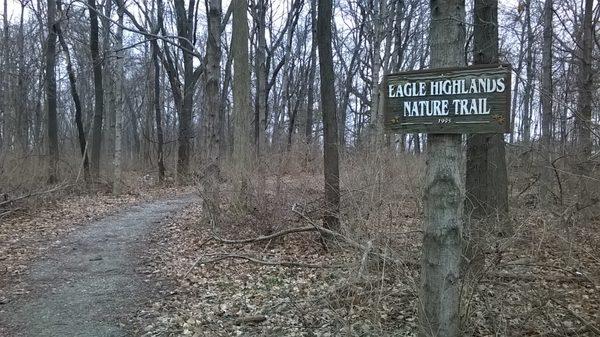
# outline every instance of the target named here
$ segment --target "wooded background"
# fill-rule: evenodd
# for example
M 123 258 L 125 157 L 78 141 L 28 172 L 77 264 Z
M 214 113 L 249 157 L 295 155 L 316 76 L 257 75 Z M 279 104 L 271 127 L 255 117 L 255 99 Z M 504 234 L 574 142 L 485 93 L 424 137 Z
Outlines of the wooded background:
M 79 176 L 106 182 L 118 191 L 123 172 L 142 172 L 160 180 L 178 177 L 182 180 L 228 158 L 242 164 L 252 160 L 250 154 L 263 155 L 291 150 L 296 146 L 318 146 L 323 143 L 323 112 L 328 104 L 334 104 L 337 143 L 342 154 L 383 146 L 402 152 L 419 154 L 425 150 L 426 135 L 414 134 L 382 136 L 382 116 L 379 104 L 379 83 L 384 74 L 430 67 L 428 0 L 339 0 L 333 2 L 332 37 L 332 77 L 323 77 L 317 52 L 318 31 L 316 27 L 317 0 L 196 1 L 130 0 L 45 1 L 3 0 L 3 28 L 0 40 L 0 173 L 3 177 L 2 193 L 9 193 L 21 184 L 12 178 L 19 175 L 52 182 Z M 568 161 L 571 165 L 560 168 L 574 175 L 590 177 L 598 161 L 600 136 L 597 86 L 598 30 L 599 6 L 594 0 L 568 1 L 523 1 L 501 1 L 498 13 L 499 62 L 514 66 L 511 131 L 503 140 L 524 158 L 542 158 L 539 180 L 555 184 L 551 167 Z M 477 63 L 481 55 L 472 49 L 479 30 L 474 29 L 472 1 L 467 3 L 465 23 L 465 64 Z M 335 101 L 320 99 L 320 89 L 333 94 Z M 497 6 L 491 1 L 480 1 L 485 6 Z

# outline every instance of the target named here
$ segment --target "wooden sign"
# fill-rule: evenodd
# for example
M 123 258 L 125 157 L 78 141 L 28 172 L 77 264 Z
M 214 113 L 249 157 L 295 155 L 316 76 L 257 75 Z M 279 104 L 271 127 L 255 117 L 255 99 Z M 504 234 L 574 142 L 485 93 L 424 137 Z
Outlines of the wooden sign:
M 384 122 L 386 130 L 407 133 L 415 132 L 428 133 L 510 133 L 511 66 L 504 65 L 481 65 L 459 68 L 450 68 L 415 71 L 385 75 L 383 82 L 383 92 Z

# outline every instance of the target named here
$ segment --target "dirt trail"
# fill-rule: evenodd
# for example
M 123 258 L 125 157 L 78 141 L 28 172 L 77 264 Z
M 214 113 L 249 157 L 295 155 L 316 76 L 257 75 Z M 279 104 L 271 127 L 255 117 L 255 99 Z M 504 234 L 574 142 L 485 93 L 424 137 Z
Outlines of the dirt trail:
M 148 233 L 167 217 L 197 199 L 191 194 L 188 194 L 134 206 L 90 224 L 64 238 L 62 245 L 40 260 L 32 265 L 24 280 L 30 293 L 4 305 L 0 305 L 0 336 L 21 337 L 27 336 L 54 337 L 112 337 L 129 335 L 125 321 L 126 317 L 135 312 L 139 305 L 152 290 L 144 282 L 142 276 L 135 271 L 142 267 L 141 258 Z

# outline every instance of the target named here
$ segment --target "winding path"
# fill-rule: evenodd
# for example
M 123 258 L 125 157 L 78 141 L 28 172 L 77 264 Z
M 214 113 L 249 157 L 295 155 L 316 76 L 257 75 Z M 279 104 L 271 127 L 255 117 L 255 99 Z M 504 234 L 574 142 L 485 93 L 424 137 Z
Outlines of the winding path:
M 32 265 L 24 280 L 31 288 L 31 292 L 12 302 L 0 306 L 0 335 L 7 334 L 11 337 L 113 337 L 129 335 L 125 321 L 128 316 L 135 313 L 139 305 L 152 290 L 145 283 L 142 276 L 135 271 L 142 267 L 139 253 L 143 251 L 147 236 L 163 220 L 197 199 L 191 193 L 162 200 L 154 201 L 130 207 L 118 213 L 92 223 L 66 237 L 61 247 L 54 249 L 51 253 Z

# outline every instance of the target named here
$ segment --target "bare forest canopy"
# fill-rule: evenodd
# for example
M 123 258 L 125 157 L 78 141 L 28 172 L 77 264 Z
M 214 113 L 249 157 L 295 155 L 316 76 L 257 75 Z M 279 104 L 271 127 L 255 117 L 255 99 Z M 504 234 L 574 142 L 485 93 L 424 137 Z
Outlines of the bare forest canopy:
M 31 1 L 3 0 L 3 27 L 0 40 L 0 159 L 31 157 L 69 166 L 68 171 L 76 175 L 83 166 L 105 177 L 112 175 L 116 140 L 119 144 L 118 159 L 128 169 L 154 167 L 159 172 L 187 171 L 191 161 L 211 156 L 211 138 L 220 138 L 216 146 L 223 155 L 233 149 L 235 122 L 232 84 L 236 81 L 232 48 L 235 41 L 232 28 L 232 7 L 229 1 L 191 1 L 71 0 Z M 249 98 L 247 109 L 249 139 L 262 145 L 264 151 L 275 151 L 296 144 L 321 142 L 323 129 L 319 94 L 320 78 L 316 44 L 316 0 L 250 0 L 247 10 Z M 334 3 L 332 51 L 335 77 L 333 83 L 341 149 L 357 149 L 376 132 L 382 115 L 378 112 L 379 84 L 385 74 L 429 68 L 430 61 L 428 42 L 430 17 L 429 0 L 339 0 Z M 589 129 L 592 153 L 597 151 L 599 122 L 597 86 L 598 54 L 598 3 L 593 1 L 591 37 L 585 36 L 584 1 L 554 1 L 553 6 L 551 83 L 552 117 L 549 135 L 558 152 L 567 153 Z M 500 1 L 498 13 L 499 47 L 498 63 L 512 64 L 512 83 L 493 82 L 498 90 L 513 86 L 509 132 L 508 143 L 531 144 L 542 137 L 541 103 L 545 94 L 542 84 L 543 1 Z M 396 150 L 418 153 L 424 148 L 426 137 L 417 133 L 391 136 Z M 473 51 L 473 16 L 466 15 L 465 65 L 472 63 L 477 56 Z M 465 113 L 485 113 L 488 108 L 481 102 L 458 102 L 447 104 Z M 419 89 L 411 86 L 390 87 L 390 96 L 415 95 Z M 46 82 L 48 69 L 54 69 L 56 94 L 49 96 Z M 427 113 L 424 106 L 416 104 L 405 109 L 411 115 Z M 583 86 L 590 87 L 589 104 L 581 101 Z M 585 57 L 585 38 L 591 39 L 591 59 Z M 48 104 L 56 106 L 56 117 L 47 114 Z M 49 51 L 56 57 L 53 65 L 46 62 Z M 428 111 L 447 111 L 435 103 Z M 582 105 L 589 106 L 590 113 L 581 113 Z M 472 10 L 473 2 L 467 0 L 467 13 Z M 85 152 L 85 163 L 75 160 Z

